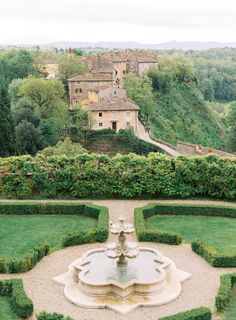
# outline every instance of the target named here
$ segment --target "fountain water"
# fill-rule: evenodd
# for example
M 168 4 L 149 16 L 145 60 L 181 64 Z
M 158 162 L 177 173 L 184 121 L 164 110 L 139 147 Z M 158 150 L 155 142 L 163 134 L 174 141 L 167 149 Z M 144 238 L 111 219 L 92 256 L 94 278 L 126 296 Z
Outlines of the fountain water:
M 111 233 L 118 235 L 117 242 L 109 243 L 106 248 L 91 250 L 84 253 L 82 257 L 73 262 L 69 267 L 68 272 L 55 278 L 56 282 L 64 286 L 64 294 L 71 302 L 81 307 L 94 308 L 108 308 L 124 314 L 139 306 L 150 306 L 159 305 L 170 302 L 177 298 L 181 292 L 181 282 L 190 278 L 190 274 L 177 269 L 173 261 L 163 255 L 157 250 L 149 248 L 138 248 L 137 243 L 126 242 L 126 235 L 135 231 L 134 225 L 125 223 L 125 219 L 122 216 L 117 224 L 111 224 Z

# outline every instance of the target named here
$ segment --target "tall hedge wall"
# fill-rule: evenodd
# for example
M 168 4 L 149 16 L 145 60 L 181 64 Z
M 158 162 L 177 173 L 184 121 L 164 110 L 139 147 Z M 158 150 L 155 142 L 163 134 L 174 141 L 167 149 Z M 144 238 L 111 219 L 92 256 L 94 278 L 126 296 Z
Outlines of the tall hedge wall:
M 19 215 L 23 214 L 32 215 L 41 215 L 39 214 L 47 215 L 51 214 L 58 215 L 85 215 L 97 219 L 97 225 L 96 230 L 68 233 L 62 238 L 61 247 L 64 247 L 86 243 L 99 242 L 103 242 L 107 240 L 109 229 L 109 220 L 108 209 L 104 207 L 95 205 L 88 203 L 44 203 L 40 202 L 30 203 L 21 202 L 21 203 L 7 202 L 9 203 L 0 202 L 0 214 L 9 215 Z M 42 243 L 27 253 L 23 259 L 0 259 L 0 273 L 16 273 L 25 272 L 31 270 L 43 257 L 47 255 L 50 249 L 49 245 L 45 243 Z
M 189 158 L 182 156 L 175 158 L 155 153 L 151 153 L 146 157 L 132 154 L 110 158 L 103 155 L 89 154 L 83 154 L 73 158 L 69 158 L 65 156 L 57 156 L 46 158 L 39 156 L 35 158 L 28 156 L 5 158 L 0 158 L 0 197 L 19 198 L 29 198 L 33 196 L 54 197 L 60 195 L 80 198 L 87 197 L 134 198 L 147 196 L 152 197 L 174 197 L 183 198 L 199 196 L 206 197 L 236 199 L 236 160 L 220 158 L 212 156 L 197 158 Z

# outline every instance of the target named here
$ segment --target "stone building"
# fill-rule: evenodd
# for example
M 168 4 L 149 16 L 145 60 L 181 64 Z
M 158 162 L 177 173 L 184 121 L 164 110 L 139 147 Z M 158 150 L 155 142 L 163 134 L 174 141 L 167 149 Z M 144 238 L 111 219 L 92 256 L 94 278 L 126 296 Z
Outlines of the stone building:
M 88 73 L 82 75 L 76 76 L 69 79 L 68 80 L 69 87 L 70 105 L 72 106 L 79 102 L 86 103 L 88 99 L 88 91 L 94 88 L 95 87 L 108 87 L 113 85 L 113 78 L 111 73 Z
M 122 99 L 117 98 L 109 99 L 106 98 L 98 102 L 91 104 L 85 108 L 90 114 L 90 128 L 94 130 L 98 130 L 107 128 L 111 128 L 116 131 L 132 127 L 135 133 L 137 132 L 138 120 L 138 113 L 139 109 L 138 105 L 133 102 L 133 101 Z

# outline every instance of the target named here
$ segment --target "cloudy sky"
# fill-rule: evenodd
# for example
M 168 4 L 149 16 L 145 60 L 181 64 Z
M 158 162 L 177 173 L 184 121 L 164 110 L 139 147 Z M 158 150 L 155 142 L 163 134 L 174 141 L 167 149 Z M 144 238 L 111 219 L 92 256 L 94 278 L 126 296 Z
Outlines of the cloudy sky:
M 236 41 L 236 4 L 235 0 L 131 0 L 7 0 L 0 0 L 0 44 L 40 44 L 58 41 L 133 41 L 145 43 L 157 43 L 171 40 L 224 41 Z

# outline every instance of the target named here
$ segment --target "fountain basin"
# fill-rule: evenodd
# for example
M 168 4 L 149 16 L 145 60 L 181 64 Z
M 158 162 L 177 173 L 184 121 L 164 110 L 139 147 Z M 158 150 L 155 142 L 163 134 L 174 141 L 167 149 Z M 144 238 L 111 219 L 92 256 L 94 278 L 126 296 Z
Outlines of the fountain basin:
M 133 259 L 128 259 L 128 266 L 124 268 L 116 268 L 116 261 L 108 258 L 105 253 L 106 249 L 97 249 L 86 252 L 83 256 L 72 263 L 69 267 L 68 272 L 53 279 L 58 283 L 64 286 L 64 295 L 73 303 L 80 306 L 90 308 L 109 308 L 118 312 L 124 314 L 139 306 L 151 306 L 164 304 L 172 301 L 180 295 L 181 291 L 181 282 L 190 278 L 190 274 L 177 269 L 173 261 L 162 255 L 160 251 L 148 248 L 139 248 L 139 255 Z

